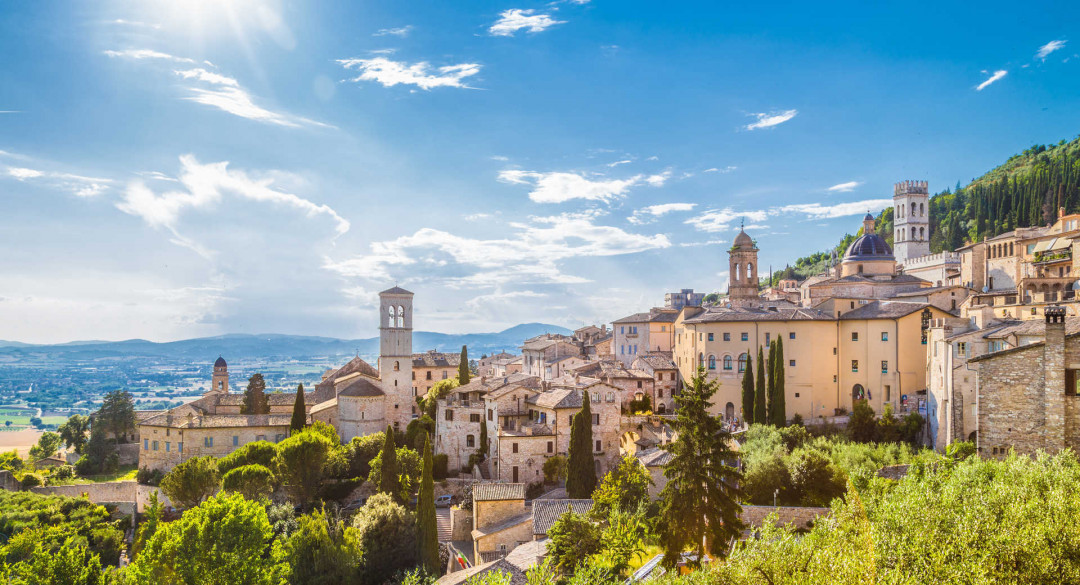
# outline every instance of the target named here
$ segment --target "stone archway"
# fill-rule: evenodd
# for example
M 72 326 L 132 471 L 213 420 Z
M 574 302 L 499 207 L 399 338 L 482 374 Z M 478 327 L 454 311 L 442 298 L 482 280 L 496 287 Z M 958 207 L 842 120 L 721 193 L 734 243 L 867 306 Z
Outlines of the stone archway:
M 866 399 L 866 393 L 864 387 L 860 384 L 854 384 L 852 391 L 852 402 L 853 404 L 858 401 Z
M 732 402 L 728 402 L 725 407 L 725 419 L 729 421 L 733 420 L 735 416 L 735 406 Z

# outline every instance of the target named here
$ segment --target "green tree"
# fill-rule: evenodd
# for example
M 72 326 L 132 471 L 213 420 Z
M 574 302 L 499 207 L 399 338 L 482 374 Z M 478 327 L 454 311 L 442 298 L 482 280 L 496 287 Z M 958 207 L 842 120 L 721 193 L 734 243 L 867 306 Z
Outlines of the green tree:
M 263 377 L 261 373 L 255 373 L 249 378 L 247 387 L 243 395 L 243 401 L 241 407 L 241 414 L 268 414 L 270 411 L 268 397 L 265 392 L 266 385 Z
M 274 538 L 264 505 L 247 500 L 238 494 L 221 494 L 188 511 L 178 520 L 162 525 L 150 539 L 145 548 L 125 572 L 125 585 L 186 585 L 191 584 L 280 585 L 289 569 L 284 562 L 281 543 Z
M 767 401 L 766 418 L 761 422 L 772 425 L 774 419 L 776 379 L 775 377 L 776 371 L 776 340 L 770 341 L 767 357 L 767 368 L 766 397 Z
M 397 458 L 397 451 L 395 447 L 393 429 L 388 425 L 385 435 L 384 445 L 378 456 L 379 464 L 377 477 L 376 470 L 373 465 L 369 481 L 378 486 L 378 491 L 389 495 L 399 503 L 404 502 L 399 474 Z
M 307 415 L 305 402 L 304 388 L 302 382 L 297 388 L 293 411 L 290 426 L 291 433 L 300 432 L 307 426 Z
M 433 419 L 425 413 L 420 416 L 410 421 L 406 428 L 406 435 L 405 446 L 418 451 L 422 450 L 424 441 L 426 436 L 434 435 L 435 429 L 435 424 Z
M 779 336 L 775 342 L 775 350 L 776 356 L 774 362 L 774 366 L 773 393 L 769 409 L 771 418 L 770 423 L 774 426 L 781 428 L 785 427 L 787 422 L 786 412 L 785 379 L 786 376 L 783 345 L 782 337 Z
M 39 529 L 30 529 L 25 536 L 34 536 L 36 541 L 27 548 L 9 545 L 0 550 L 5 560 L 0 566 L 0 578 L 6 583 L 25 585 L 105 585 L 106 581 L 99 556 L 88 549 L 84 540 L 74 536 L 66 538 L 58 547 L 49 546 L 42 537 L 47 531 Z
M 158 490 L 153 490 L 150 494 L 150 499 L 145 511 L 144 518 L 138 529 L 135 539 L 132 546 L 132 558 L 136 558 L 141 551 L 157 531 L 162 524 L 163 508 L 158 496 Z
M 324 477 L 324 467 L 330 452 L 334 445 L 331 439 L 311 427 L 284 439 L 277 447 L 276 468 L 293 503 L 303 507 L 311 502 L 318 490 Z
M 386 435 L 382 431 L 361 437 L 354 437 L 347 446 L 350 469 L 350 477 L 367 478 L 370 473 L 372 460 L 378 456 L 386 440 Z
M 320 509 L 298 517 L 296 528 L 284 542 L 283 556 L 290 568 L 289 583 L 293 585 L 345 585 L 357 582 L 360 561 L 363 554 L 352 530 L 345 527 L 344 523 L 334 520 L 324 510 Z
M 643 540 L 647 532 L 640 516 L 636 514 L 618 511 L 612 511 L 601 534 L 601 548 L 600 561 L 615 574 L 619 575 L 629 568 L 631 561 L 637 556 L 644 552 Z
M 691 546 L 700 560 L 704 558 L 706 538 L 709 542 L 708 551 L 715 559 L 724 556 L 729 542 L 740 534 L 741 527 L 738 483 L 743 477 L 732 465 L 739 456 L 731 449 L 734 439 L 723 427 L 719 419 L 709 414 L 710 400 L 717 390 L 718 383 L 707 381 L 704 369 L 700 367 L 697 374 L 676 398 L 677 414 L 674 424 L 678 439 L 662 447 L 673 455 L 664 472 L 668 482 L 661 493 L 660 537 L 664 550 L 664 565 L 672 568 L 680 559 L 681 552 Z
M 134 404 L 131 394 L 123 390 L 116 390 L 109 393 L 104 397 L 102 405 L 95 416 L 92 425 L 101 424 L 106 432 L 111 434 L 118 442 L 123 443 L 127 442 L 127 436 L 135 430 L 136 419 L 134 409 Z
M 469 383 L 471 374 L 470 370 L 467 350 L 467 346 L 463 344 L 460 354 L 458 373 L 459 384 L 464 385 Z
M 107 440 L 105 426 L 101 424 L 92 424 L 91 428 L 90 439 L 85 448 L 83 455 L 76 464 L 76 471 L 82 476 L 102 473 L 109 470 L 116 449 L 114 445 Z
M 799 449 L 792 455 L 788 464 L 791 482 L 792 496 L 795 502 L 803 506 L 828 506 L 833 499 L 842 496 L 846 488 L 846 478 L 841 470 L 834 465 L 824 453 L 815 449 Z
M 746 365 L 742 381 L 742 417 L 744 422 L 748 425 L 756 422 L 754 417 L 755 397 L 753 362 L 750 352 L 748 350 Z
M 848 435 L 853 441 L 864 442 L 873 442 L 878 440 L 878 430 L 874 411 L 866 399 L 855 401 L 847 426 L 847 431 Z
M 276 468 L 277 445 L 267 441 L 255 441 L 241 446 L 228 455 L 217 460 L 219 472 L 223 476 L 233 469 L 247 465 L 260 465 L 272 471 Z
M 559 455 L 555 455 L 546 459 L 543 464 L 543 471 L 546 483 L 554 484 L 566 479 L 567 471 L 567 460 L 565 456 Z
M 161 490 L 176 506 L 187 509 L 195 508 L 204 500 L 216 493 L 220 484 L 220 476 L 217 465 L 213 457 L 209 456 L 202 456 L 189 459 L 175 466 L 162 480 L 160 486 Z
M 490 448 L 490 441 L 487 428 L 487 421 L 481 418 L 480 443 L 477 452 L 483 460 L 488 457 Z
M 575 499 L 589 498 L 595 488 L 597 481 L 593 454 L 592 421 L 590 398 L 587 392 L 581 391 L 582 409 L 574 416 L 571 426 L 568 459 L 566 489 L 569 497 Z
M 63 440 L 66 447 L 73 449 L 76 454 L 82 454 L 88 440 L 88 432 L 90 428 L 90 421 L 89 417 L 81 415 L 72 415 L 65 423 L 58 428 L 58 432 Z
M 380 493 L 372 496 L 364 506 L 353 516 L 352 523 L 359 546 L 363 553 L 361 564 L 362 583 L 384 583 L 397 571 L 410 568 L 417 564 L 416 528 L 414 516 L 388 494 Z
M 236 492 L 251 500 L 258 500 L 269 496 L 273 492 L 274 476 L 269 469 L 261 465 L 253 464 L 242 466 L 232 469 L 222 476 L 222 489 L 227 491 Z
M 759 347 L 757 363 L 758 367 L 756 378 L 755 398 L 754 413 L 752 421 L 758 424 L 765 424 L 767 421 L 767 398 L 766 373 L 766 363 L 763 349 Z
M 555 568 L 563 574 L 570 574 L 589 557 L 601 551 L 601 529 L 584 515 L 576 514 L 567 504 L 567 511 L 554 522 L 548 532 L 549 541 L 548 552 L 553 561 Z
M 430 574 L 435 575 L 439 573 L 439 550 L 434 493 L 432 450 L 430 436 L 425 436 L 423 455 L 422 475 L 418 500 L 417 520 L 418 542 L 419 547 L 418 556 L 420 565 Z
M 395 484 L 397 491 L 391 494 L 400 504 L 409 500 L 411 495 L 415 494 L 420 485 L 423 464 L 421 456 L 415 451 L 406 447 L 398 447 L 394 455 L 394 466 L 397 471 Z M 371 471 L 368 477 L 369 482 L 377 486 L 381 486 L 385 477 L 383 473 L 383 459 L 380 452 L 380 456 L 372 461 Z
M 47 458 L 55 455 L 62 441 L 61 436 L 56 433 L 45 431 L 39 438 L 37 444 L 31 447 L 29 451 L 29 458 L 32 460 L 38 460 Z
M 626 455 L 621 460 L 618 466 L 607 473 L 592 495 L 594 506 L 591 513 L 592 517 L 602 519 L 606 518 L 614 511 L 626 513 L 632 513 L 638 510 L 639 506 L 649 500 L 649 488 L 653 483 L 646 468 L 632 456 Z

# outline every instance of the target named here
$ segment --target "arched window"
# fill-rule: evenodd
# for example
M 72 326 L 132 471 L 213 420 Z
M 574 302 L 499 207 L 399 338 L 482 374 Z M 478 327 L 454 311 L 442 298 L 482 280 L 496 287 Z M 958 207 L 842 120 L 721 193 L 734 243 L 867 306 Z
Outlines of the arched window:
M 397 306 L 397 327 L 401 328 L 404 327 L 404 310 L 402 306 Z
M 476 447 L 475 446 L 475 439 L 474 435 L 470 434 L 466 436 L 466 439 L 467 447 L 472 448 Z
M 752 263 L 747 263 L 746 270 L 746 275 L 747 279 L 752 279 L 753 275 L 753 267 Z
M 710 355 L 708 359 L 708 369 L 711 370 L 715 370 L 716 368 L 716 361 L 715 357 L 716 356 Z
M 703 353 L 699 353 L 699 367 L 703 368 L 705 364 L 705 359 Z
M 657 413 L 662 414 L 666 413 L 666 405 L 663 403 L 659 403 L 657 406 Z
M 395 325 L 395 311 L 393 305 L 388 308 L 388 327 L 392 329 Z
M 426 378 L 427 380 L 431 380 L 432 378 L 432 373 L 433 372 L 430 371 L 426 372 Z
M 916 207 L 916 203 L 912 202 L 911 205 L 911 215 L 914 216 L 916 215 L 916 211 L 917 211 Z
M 745 372 L 747 364 L 748 358 L 748 354 L 744 353 L 739 356 L 738 361 L 738 372 Z
M 399 361 L 395 361 L 394 364 L 394 371 L 400 371 L 400 363 Z
M 735 269 L 733 277 L 734 281 L 735 282 L 737 283 L 741 281 L 741 265 L 737 264 L 734 266 Z
M 924 204 L 920 203 L 919 205 L 920 211 L 920 216 L 925 216 L 925 209 Z
M 920 234 L 920 240 L 925 240 L 925 228 L 921 228 L 923 227 L 919 228 Z
M 858 266 L 857 264 L 857 273 L 862 274 L 863 272 L 863 265 L 859 264 Z
M 723 368 L 726 372 L 732 370 L 733 362 L 731 355 L 726 355 L 723 359 Z

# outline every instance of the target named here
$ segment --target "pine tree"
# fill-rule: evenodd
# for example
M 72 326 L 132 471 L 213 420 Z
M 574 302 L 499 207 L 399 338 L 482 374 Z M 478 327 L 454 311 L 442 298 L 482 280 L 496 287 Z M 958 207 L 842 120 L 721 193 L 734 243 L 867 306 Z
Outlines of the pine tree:
M 759 347 L 758 358 L 757 360 L 758 366 L 756 377 L 755 400 L 753 415 L 753 422 L 759 424 L 763 424 L 767 422 L 767 413 L 766 409 L 767 401 L 766 394 L 767 390 L 766 381 L 766 365 L 763 348 Z
M 306 427 L 307 417 L 305 403 L 304 388 L 302 382 L 298 387 L 296 394 L 290 427 L 290 431 L 293 433 L 302 431 Z
M 436 513 L 434 500 L 432 447 L 429 434 L 425 433 L 425 440 L 423 450 L 423 459 L 421 483 L 418 499 L 417 519 L 418 533 L 419 557 L 420 564 L 428 574 L 434 576 L 439 574 L 439 555 Z
M 378 487 L 378 491 L 389 495 L 396 500 L 400 500 L 401 493 L 401 489 L 394 437 L 394 431 L 392 426 L 388 425 L 385 435 L 385 440 L 383 448 L 380 454 L 381 462 L 381 469 L 380 484 Z
M 265 393 L 265 382 L 261 373 L 255 373 L 249 378 L 247 387 L 244 393 L 243 402 L 241 408 L 241 414 L 269 414 L 269 408 L 268 398 Z
M 688 548 L 696 552 L 699 562 L 707 551 L 715 560 L 725 555 L 731 541 L 739 536 L 743 525 L 740 519 L 741 507 L 738 503 L 740 493 L 737 487 L 743 476 L 732 464 L 739 456 L 731 449 L 735 439 L 724 430 L 719 418 L 710 415 L 711 400 L 718 387 L 717 382 L 707 382 L 704 370 L 700 370 L 676 399 L 677 415 L 674 424 L 678 439 L 662 447 L 673 455 L 663 473 L 668 480 L 660 496 L 659 536 L 664 550 L 663 565 L 670 568 L 682 559 L 682 552 Z
M 774 414 L 775 386 L 775 372 L 776 340 L 769 343 L 767 362 L 767 388 L 766 392 L 767 404 L 767 412 L 766 419 L 761 422 L 767 424 L 772 424 Z
M 458 378 L 461 385 L 469 384 L 470 379 L 470 371 L 467 350 L 467 346 L 463 345 L 460 353 Z
M 771 419 L 771 424 L 777 427 L 785 427 L 787 422 L 786 412 L 785 379 L 785 369 L 784 354 L 782 338 L 777 338 L 775 345 L 775 349 L 776 355 L 774 363 L 774 388 L 773 405 Z
M 747 425 L 754 423 L 754 406 L 755 398 L 754 377 L 751 357 L 748 350 L 746 365 L 742 382 L 742 417 Z
M 576 499 L 586 499 L 590 497 L 595 488 L 597 481 L 593 456 L 592 418 L 589 393 L 582 391 L 582 408 L 574 417 L 571 427 L 571 433 L 569 447 L 566 489 L 569 498 Z

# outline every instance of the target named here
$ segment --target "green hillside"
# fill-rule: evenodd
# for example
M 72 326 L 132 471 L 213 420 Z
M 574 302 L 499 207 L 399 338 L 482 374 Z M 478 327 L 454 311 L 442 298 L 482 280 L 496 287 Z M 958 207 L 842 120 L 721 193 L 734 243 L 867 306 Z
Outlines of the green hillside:
M 933 253 L 955 249 L 970 241 L 976 241 L 1021 227 L 1046 225 L 1056 220 L 1058 207 L 1064 207 L 1067 213 L 1080 212 L 1080 136 L 1069 142 L 1063 140 L 1055 145 L 1035 145 L 1009 158 L 1005 163 L 974 179 L 967 185 L 945 190 L 930 197 L 930 248 Z M 774 275 L 774 281 L 784 277 L 804 278 L 822 271 L 827 264 L 831 249 L 797 259 L 793 265 Z M 893 211 L 889 207 L 877 216 L 876 231 L 892 245 Z M 840 256 L 851 241 L 861 234 L 861 229 L 854 234 L 847 234 L 835 248 Z

